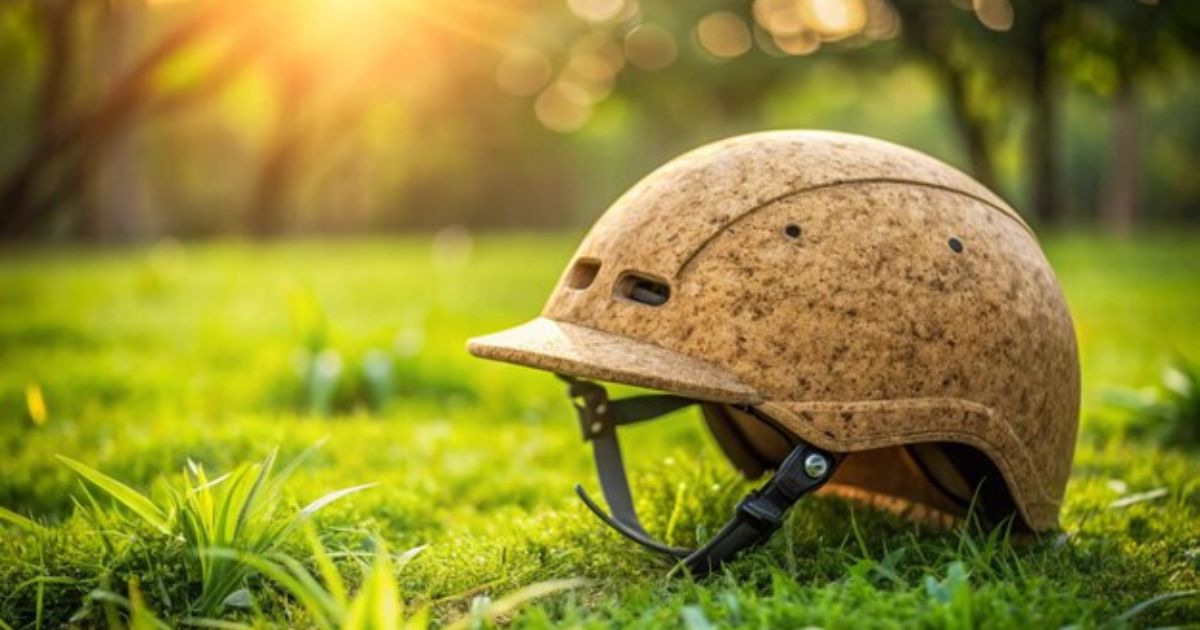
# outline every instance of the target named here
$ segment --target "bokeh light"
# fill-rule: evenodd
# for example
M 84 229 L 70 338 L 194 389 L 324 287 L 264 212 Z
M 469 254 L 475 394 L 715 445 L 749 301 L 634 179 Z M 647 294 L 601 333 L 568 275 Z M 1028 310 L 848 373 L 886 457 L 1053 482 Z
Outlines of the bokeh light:
M 496 70 L 496 80 L 498 85 L 507 92 L 519 96 L 529 96 L 535 94 L 550 80 L 552 71 L 551 64 L 546 55 L 536 49 L 524 47 L 511 50 L 502 59 Z
M 746 53 L 752 47 L 752 38 L 748 27 L 741 17 L 729 11 L 718 11 L 705 16 L 698 24 L 696 30 L 697 38 L 704 50 L 719 58 L 734 58 Z
M 799 9 L 798 0 L 756 0 L 753 4 L 753 13 L 756 21 L 771 34 L 777 36 L 784 36 L 797 34 L 806 29 L 804 21 Z
M 862 33 L 871 39 L 891 39 L 899 33 L 900 21 L 894 9 L 884 0 L 755 0 L 752 7 L 755 22 L 764 30 L 766 35 L 757 37 L 760 48 L 771 54 L 807 55 L 815 52 L 820 46 L 820 41 L 836 41 Z
M 801 11 L 807 25 L 824 40 L 832 41 L 851 36 L 862 30 L 866 23 L 866 9 L 861 0 L 802 0 Z
M 982 24 L 990 29 L 997 31 L 1007 31 L 1012 28 L 1014 19 L 1014 10 L 1009 0 L 973 0 L 972 7 L 977 17 Z
M 610 34 L 606 32 L 591 32 L 578 39 L 572 46 L 570 50 L 571 58 L 589 58 L 586 66 L 595 80 L 612 80 L 625 65 L 626 57 L 619 42 Z
M 819 49 L 821 42 L 820 38 L 813 32 L 805 30 L 795 34 L 785 35 L 777 35 L 773 37 L 772 42 L 779 50 L 787 54 L 799 56 L 811 54 Z
M 585 90 L 569 82 L 557 81 L 541 92 L 534 103 L 534 111 L 539 121 L 549 129 L 564 133 L 575 131 L 583 127 L 590 118 L 592 111 L 592 98 Z
M 647 23 L 636 27 L 627 34 L 624 41 L 624 49 L 626 57 L 635 66 L 644 70 L 658 70 L 668 67 L 677 59 L 678 49 L 674 36 L 663 27 Z
M 625 2 L 621 0 L 567 0 L 567 4 L 571 11 L 580 18 L 593 23 L 598 23 L 612 20 L 620 15 L 625 7 Z
M 893 39 L 901 33 L 901 19 L 893 6 L 886 0 L 865 0 L 867 12 L 867 22 L 862 33 L 871 40 L 886 40 Z

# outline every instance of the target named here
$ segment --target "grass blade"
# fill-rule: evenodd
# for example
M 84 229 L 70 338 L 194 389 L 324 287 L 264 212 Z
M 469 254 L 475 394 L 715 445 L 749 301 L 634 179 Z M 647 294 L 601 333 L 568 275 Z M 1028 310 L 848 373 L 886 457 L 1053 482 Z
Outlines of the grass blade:
M 91 591 L 88 596 L 92 601 L 101 603 L 104 613 L 106 627 L 115 630 L 119 630 L 125 627 L 117 610 L 118 607 L 129 609 L 129 600 L 122 596 L 107 589 L 107 577 L 102 583 L 102 587 Z
M 35 609 L 35 627 L 39 630 L 43 627 L 44 615 L 45 591 L 45 583 L 40 581 L 36 584 Z
M 1167 488 L 1161 487 L 1144 492 L 1128 495 L 1113 501 L 1108 505 L 1109 509 L 1116 509 L 1128 507 L 1135 504 L 1159 499 L 1165 497 L 1169 494 Z
M 77 473 L 107 493 L 113 498 L 142 518 L 146 522 L 165 534 L 170 534 L 170 525 L 165 514 L 150 499 L 126 485 L 80 462 L 61 455 L 56 455 L 57 459 L 72 469 Z
M 342 625 L 345 628 L 375 628 L 381 630 L 396 630 L 403 612 L 398 593 L 399 588 L 386 547 L 380 542 L 371 572 L 353 600 Z
M 533 584 L 520 589 L 497 600 L 486 607 L 481 616 L 486 619 L 493 620 L 509 614 L 530 601 L 560 592 L 581 587 L 589 583 L 587 579 L 579 578 L 550 580 Z M 461 630 L 470 626 L 477 616 L 473 614 L 467 614 L 447 626 L 447 630 Z
M 314 624 L 324 629 L 331 629 L 333 625 L 329 618 L 330 610 L 326 608 L 320 593 L 314 593 L 304 586 L 303 582 L 281 565 L 252 554 L 241 553 L 231 549 L 207 549 L 202 552 L 213 557 L 241 562 L 262 574 L 282 587 L 303 604 L 311 615 Z
M 219 511 L 214 517 L 216 529 L 212 539 L 217 542 L 219 546 L 224 546 L 230 541 L 236 539 L 241 528 L 243 512 L 253 499 L 253 492 L 243 497 L 242 490 L 245 475 L 249 472 L 250 468 L 243 467 L 239 469 L 235 478 L 225 490 L 224 500 Z M 226 474 L 221 478 L 228 478 L 231 474 Z M 242 501 L 240 506 L 237 505 L 240 499 Z
M 331 492 L 315 500 L 303 508 L 300 513 L 300 518 L 307 518 L 329 504 L 348 495 L 367 489 L 374 487 L 379 484 L 373 483 L 369 483 L 350 487 Z
M 220 619 L 201 617 L 186 617 L 179 620 L 179 623 L 186 626 L 204 628 L 210 628 L 218 630 L 251 630 L 253 626 L 236 622 Z
M 41 528 L 35 521 L 5 508 L 0 507 L 0 521 L 7 522 L 20 528 L 29 531 L 36 531 Z
M 187 494 L 192 495 L 196 493 L 216 487 L 230 477 L 234 473 L 230 472 L 231 473 L 226 473 L 214 479 L 205 481 L 202 484 L 188 489 Z
M 305 522 L 302 527 L 313 557 L 313 561 L 321 575 L 331 598 L 340 606 L 344 607 L 347 603 L 347 593 L 345 584 L 341 576 L 311 522 Z
M 7 597 L 12 597 L 29 587 L 39 584 L 48 584 L 71 585 L 77 584 L 78 580 L 69 577 L 61 576 L 40 576 L 28 579 L 14 586 L 11 591 L 7 593 Z
M 84 498 L 88 501 L 87 507 L 77 499 L 73 494 L 71 499 L 78 514 L 91 524 L 93 529 L 99 536 L 107 551 L 111 554 L 115 554 L 116 547 L 109 534 L 109 520 L 103 509 L 96 500 L 82 480 L 77 480 Z
M 300 562 L 289 556 L 279 553 L 276 557 L 279 564 L 287 569 L 294 576 L 298 583 L 318 601 L 323 610 L 331 611 L 334 616 L 340 617 L 343 612 L 341 606 L 331 595 L 307 570 Z
M 246 523 L 251 517 L 251 512 L 260 504 L 258 500 L 260 494 L 267 484 L 276 459 L 277 450 L 272 450 L 259 466 L 258 473 L 237 514 L 234 531 L 242 531 Z M 269 503 L 271 497 L 267 497 L 268 501 L 262 503 Z
M 138 583 L 136 579 L 130 581 L 128 588 L 130 606 L 129 610 L 131 630 L 170 630 L 170 626 L 158 618 L 149 608 L 145 602 Z
M 1200 590 L 1193 589 L 1181 591 L 1164 593 L 1157 595 L 1135 605 L 1127 610 L 1117 617 L 1117 621 L 1127 622 L 1148 609 L 1165 602 L 1177 599 L 1200 595 Z

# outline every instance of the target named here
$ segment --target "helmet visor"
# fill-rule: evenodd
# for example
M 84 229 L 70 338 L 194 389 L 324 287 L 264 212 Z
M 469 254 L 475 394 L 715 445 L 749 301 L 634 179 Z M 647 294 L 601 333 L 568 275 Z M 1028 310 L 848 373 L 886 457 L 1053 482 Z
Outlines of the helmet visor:
M 493 334 L 472 339 L 468 343 L 469 352 L 478 357 L 506 362 L 584 378 L 644 387 L 713 402 L 756 404 L 762 401 L 762 397 L 732 374 L 695 358 L 642 341 L 579 325 L 540 317 L 525 324 Z

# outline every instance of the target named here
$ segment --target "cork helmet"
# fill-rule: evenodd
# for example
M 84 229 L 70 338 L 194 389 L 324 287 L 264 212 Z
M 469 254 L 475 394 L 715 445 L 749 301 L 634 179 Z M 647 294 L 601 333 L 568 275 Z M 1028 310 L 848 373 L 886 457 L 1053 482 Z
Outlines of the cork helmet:
M 827 132 L 781 131 L 735 137 L 689 152 L 654 171 L 615 202 L 587 234 L 538 319 L 468 343 L 475 356 L 548 370 L 565 380 L 596 462 L 607 512 L 578 487 L 581 498 L 605 522 L 638 543 L 679 558 L 694 572 L 704 572 L 770 537 L 796 499 L 819 488 L 946 520 L 973 508 L 983 517 L 1033 530 L 1055 528 L 1074 452 L 1080 391 L 1076 340 L 1064 297 L 1032 231 L 1009 205 L 970 177 L 920 152 L 866 137 Z M 741 501 L 728 525 L 700 549 L 675 548 L 654 540 L 637 519 L 617 440 L 617 426 L 656 417 L 692 404 L 701 406 L 706 424 L 732 463 L 752 479 L 774 470 L 773 477 Z M 662 392 L 612 401 L 598 381 L 634 385 Z

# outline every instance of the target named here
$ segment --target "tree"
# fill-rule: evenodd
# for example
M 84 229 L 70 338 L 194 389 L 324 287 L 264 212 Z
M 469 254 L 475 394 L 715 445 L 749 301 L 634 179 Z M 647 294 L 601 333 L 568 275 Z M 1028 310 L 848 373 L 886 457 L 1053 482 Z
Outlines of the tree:
M 983 184 L 992 189 L 998 189 L 998 180 L 994 163 L 994 147 L 999 131 L 997 123 L 970 88 L 972 82 L 986 76 L 986 68 L 981 68 L 977 59 L 967 50 L 970 43 L 970 30 L 976 27 L 973 16 L 944 3 L 936 3 L 925 0 L 895 0 L 894 4 L 903 22 L 902 41 L 916 59 L 930 67 L 939 81 L 950 108 L 952 119 L 970 163 L 972 174 Z
M 213 95 L 235 75 L 253 50 L 246 41 L 238 38 L 237 21 L 231 21 L 238 3 L 233 0 L 208 1 L 194 8 L 155 40 L 99 94 L 83 94 L 75 88 L 90 69 L 85 64 L 89 57 L 80 46 L 87 41 L 78 30 L 98 13 L 130 9 L 95 0 L 38 0 L 32 15 L 36 22 L 44 63 L 36 102 L 37 123 L 22 156 L 0 182 L 0 238 L 18 238 L 36 229 L 54 209 L 70 202 L 78 203 L 95 168 L 121 134 L 137 121 L 182 110 Z M 213 35 L 219 25 L 229 37 L 225 50 L 212 61 L 211 69 L 194 82 L 164 87 L 156 79 L 160 70 L 196 43 Z M 86 220 L 81 223 L 84 236 L 100 236 L 101 226 Z
M 1139 84 L 1148 78 L 1165 73 L 1172 63 L 1189 51 L 1193 54 L 1200 52 L 1200 10 L 1195 3 L 1169 3 L 1159 6 L 1152 2 L 1133 2 L 1125 0 L 1104 0 L 1072 7 L 1071 19 L 1073 27 L 1068 37 L 1073 53 L 1069 62 L 1093 68 L 1084 86 L 1110 101 L 1109 149 L 1106 174 L 1102 179 L 1100 194 L 1100 218 L 1107 228 L 1121 235 L 1131 231 L 1140 215 L 1142 166 L 1140 139 Z

